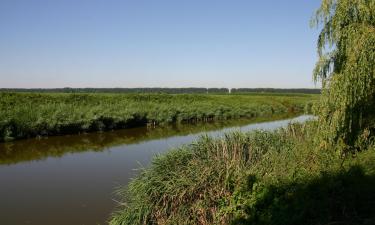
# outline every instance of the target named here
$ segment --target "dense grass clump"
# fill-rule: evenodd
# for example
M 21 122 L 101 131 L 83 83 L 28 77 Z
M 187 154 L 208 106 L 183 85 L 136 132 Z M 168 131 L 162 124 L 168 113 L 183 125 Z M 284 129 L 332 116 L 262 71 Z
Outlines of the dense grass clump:
M 0 93 L 0 141 L 40 136 L 44 136 L 79 133 L 84 132 L 108 130 L 140 126 L 148 124 L 154 125 L 161 124 L 186 123 L 201 121 L 221 120 L 243 118 L 252 118 L 290 112 L 302 112 L 306 102 L 316 99 L 313 95 L 293 96 L 279 96 L 253 95 L 249 96 L 243 95 L 200 95 L 142 94 L 98 94 L 38 93 Z
M 332 151 L 323 152 L 314 147 L 313 139 L 316 129 L 315 121 L 304 124 L 295 124 L 283 129 L 273 132 L 258 131 L 249 133 L 232 133 L 217 139 L 203 137 L 194 144 L 171 151 L 164 155 L 156 157 L 150 167 L 142 170 L 139 176 L 132 181 L 128 187 L 118 190 L 123 203 L 111 219 L 110 225 L 130 224 L 291 224 L 375 224 L 375 210 L 374 206 L 375 194 L 375 148 L 371 145 L 367 151 L 358 153 L 354 157 L 342 159 Z

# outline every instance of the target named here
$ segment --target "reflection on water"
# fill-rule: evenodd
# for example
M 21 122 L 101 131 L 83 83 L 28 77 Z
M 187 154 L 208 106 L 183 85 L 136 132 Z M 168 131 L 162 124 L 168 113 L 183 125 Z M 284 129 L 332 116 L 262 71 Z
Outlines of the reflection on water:
M 270 118 L 259 118 L 252 120 L 246 120 L 224 121 L 212 123 L 190 124 L 151 128 L 143 127 L 100 133 L 94 133 L 78 135 L 52 137 L 39 139 L 31 139 L 5 143 L 0 143 L 0 164 L 12 164 L 25 161 L 38 160 L 42 160 L 49 157 L 61 157 L 65 154 L 92 151 L 103 151 L 112 147 L 128 144 L 137 144 L 145 141 L 171 137 L 176 136 L 182 136 L 204 132 L 217 131 L 221 132 L 226 127 L 240 127 L 249 124 L 258 123 L 266 121 L 270 121 Z M 292 117 L 290 114 L 272 118 L 272 120 L 279 120 Z
M 154 154 L 162 152 L 174 147 L 191 142 L 202 134 L 218 135 L 231 130 L 273 129 L 287 125 L 292 120 L 279 117 L 277 121 L 261 123 L 267 119 L 227 121 L 218 123 L 212 123 L 154 128 L 137 128 L 110 132 L 47 138 L 38 140 L 36 139 L 24 140 L 0 144 L 0 224 L 14 225 L 31 224 L 46 225 L 52 224 L 56 225 L 93 224 L 104 224 L 115 204 L 112 195 L 114 188 L 120 185 L 126 185 L 131 178 L 135 176 L 140 165 L 147 165 Z M 293 119 L 297 121 L 305 121 L 310 116 L 303 116 Z

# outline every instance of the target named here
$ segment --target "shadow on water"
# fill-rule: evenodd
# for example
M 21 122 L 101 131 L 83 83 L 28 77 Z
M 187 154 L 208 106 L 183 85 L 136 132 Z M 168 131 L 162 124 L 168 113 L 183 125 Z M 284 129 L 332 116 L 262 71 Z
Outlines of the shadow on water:
M 97 133 L 92 133 L 77 135 L 63 136 L 59 136 L 37 139 L 22 140 L 5 143 L 0 143 L 0 164 L 8 165 L 25 161 L 40 160 L 50 157 L 61 157 L 66 154 L 71 153 L 76 153 L 90 151 L 103 151 L 112 147 L 128 144 L 137 144 L 145 141 L 154 140 L 176 136 L 182 136 L 199 133 L 203 131 L 207 132 L 224 129 L 230 127 L 238 127 L 252 123 L 257 123 L 284 119 L 296 116 L 292 114 L 263 118 L 235 120 L 216 122 L 188 124 L 150 128 L 144 127 Z
M 233 224 L 240 225 L 298 225 L 302 224 L 309 225 L 356 225 L 360 224 L 367 225 L 375 225 L 375 176 L 366 174 L 360 166 L 353 166 L 349 170 L 333 173 L 328 173 L 307 182 L 294 183 L 278 186 L 271 186 L 264 188 L 264 191 L 257 200 L 255 204 L 245 206 L 245 211 L 247 215 L 236 219 Z M 251 193 L 252 185 L 249 185 L 248 193 Z M 248 181 L 254 181 L 253 177 Z

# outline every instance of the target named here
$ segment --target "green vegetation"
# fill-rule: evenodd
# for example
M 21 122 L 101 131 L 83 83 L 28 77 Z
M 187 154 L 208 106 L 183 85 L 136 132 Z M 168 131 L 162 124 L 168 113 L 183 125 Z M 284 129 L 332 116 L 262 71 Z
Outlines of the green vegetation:
M 229 94 L 229 88 L 66 88 L 44 89 L 33 89 L 11 88 L 0 88 L 0 92 L 16 92 L 39 93 L 134 93 L 157 93 L 180 94 Z M 258 88 L 237 88 L 231 89 L 231 93 L 283 93 L 306 94 L 320 94 L 320 89 L 308 89 L 304 88 L 294 89 Z
M 198 94 L 215 93 L 220 90 L 220 92 L 224 92 L 228 93 L 230 91 L 227 89 L 222 89 L 192 88 L 71 88 L 67 87 L 67 88 L 43 89 L 19 89 L 15 88 L 11 89 L 0 89 L 0 91 L 7 92 L 26 92 L 31 93 L 29 92 L 42 93 L 130 93 L 134 94 L 141 93 L 158 93 L 181 94 Z
M 271 88 L 233 88 L 235 89 L 231 89 L 231 93 L 237 93 L 235 94 L 244 93 L 272 93 L 281 94 L 279 93 L 288 94 L 320 94 L 322 90 L 318 89 L 313 89 L 301 88 L 291 89 Z
M 228 134 L 219 139 L 204 137 L 192 144 L 155 158 L 150 168 L 146 169 L 125 188 L 118 190 L 123 203 L 110 220 L 110 225 L 141 224 L 212 224 L 297 225 L 338 224 L 342 225 L 375 224 L 375 147 L 374 138 L 375 124 L 374 119 L 375 73 L 375 1 L 363 0 L 322 0 L 322 5 L 317 14 L 317 23 L 323 23 L 323 29 L 318 42 L 320 59 L 314 72 L 315 80 L 321 79 L 323 84 L 323 95 L 317 107 L 318 120 L 302 124 L 292 124 L 286 128 L 271 132 L 259 131 L 247 134 L 237 133 Z
M 52 94 L 20 93 L 0 93 L 0 141 L 40 136 L 45 136 L 117 129 L 139 126 L 150 124 L 154 125 L 159 124 L 190 123 L 201 121 L 207 121 L 246 118 L 252 118 L 302 112 L 307 103 L 317 98 L 313 95 L 294 96 L 240 95 L 192 95 L 148 94 L 74 94 L 56 93 Z
M 295 117 L 295 114 L 283 114 L 270 117 L 259 117 L 252 119 L 246 119 L 226 120 L 211 122 L 203 122 L 192 124 L 177 124 L 165 126 L 158 126 L 153 128 L 141 127 L 119 130 L 111 132 L 96 132 L 78 135 L 61 136 L 21 140 L 14 142 L 10 142 L 0 143 L 0 165 L 6 164 L 7 165 L 33 160 L 43 160 L 49 157 L 61 157 L 67 154 L 72 153 L 91 151 L 99 152 L 104 151 L 111 147 L 132 144 L 137 144 L 146 141 L 177 136 L 182 136 L 218 130 L 225 128 L 247 125 L 251 123 L 257 123 L 290 118 Z
M 319 132 L 322 136 L 322 140 L 321 144 L 323 148 L 327 148 L 338 143 L 342 145 L 341 152 L 345 153 L 358 150 L 358 145 L 361 141 L 361 137 L 372 131 L 371 129 L 375 124 L 374 116 L 375 89 L 375 1 L 359 0 L 323 0 L 321 8 L 317 11 L 316 24 L 323 24 L 323 28 L 318 41 L 318 51 L 320 59 L 314 72 L 314 76 L 316 80 L 321 79 L 323 84 L 323 98 L 319 107 L 320 123 L 321 124 Z
M 127 224 L 266 224 L 370 224 L 375 223 L 375 210 L 373 206 L 375 197 L 375 148 L 372 144 L 366 152 L 358 153 L 344 160 L 333 151 L 321 151 L 317 148 L 312 148 L 317 127 L 315 121 L 304 124 L 296 124 L 274 132 L 259 131 L 245 134 L 241 133 L 228 134 L 219 139 L 203 137 L 192 145 L 173 150 L 154 159 L 151 167 L 144 169 L 140 175 L 130 183 L 129 187 L 118 190 L 124 204 L 113 216 L 110 225 Z

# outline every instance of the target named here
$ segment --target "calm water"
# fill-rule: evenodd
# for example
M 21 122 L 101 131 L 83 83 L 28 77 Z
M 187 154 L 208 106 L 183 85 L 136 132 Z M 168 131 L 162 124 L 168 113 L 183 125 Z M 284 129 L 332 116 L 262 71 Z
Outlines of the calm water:
M 131 178 L 136 175 L 137 169 L 148 164 L 153 155 L 166 151 L 171 148 L 190 143 L 205 133 L 216 136 L 229 131 L 238 130 L 247 131 L 257 129 L 273 129 L 285 126 L 292 121 L 298 121 L 302 122 L 312 117 L 309 116 L 300 116 L 293 119 L 284 119 L 271 122 L 247 121 L 233 121 L 218 123 L 189 125 L 150 129 L 144 128 L 139 128 L 110 132 L 47 138 L 39 140 L 33 139 L 0 144 L 0 224 L 9 225 L 21 225 L 25 224 L 40 225 L 87 225 L 104 224 L 116 204 L 113 193 L 116 187 L 127 184 Z

